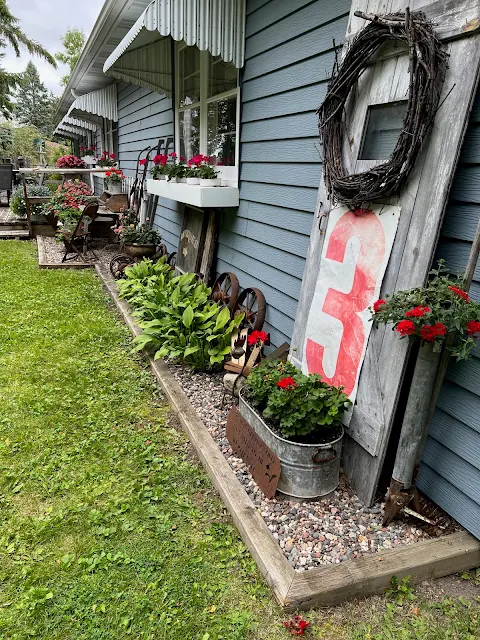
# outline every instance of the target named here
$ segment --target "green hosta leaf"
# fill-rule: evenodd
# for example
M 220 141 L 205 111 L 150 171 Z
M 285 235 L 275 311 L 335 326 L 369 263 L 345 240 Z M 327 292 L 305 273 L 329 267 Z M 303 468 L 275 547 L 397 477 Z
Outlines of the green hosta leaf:
M 214 331 L 217 332 L 222 329 L 229 322 L 230 318 L 230 312 L 228 308 L 224 307 L 217 317 L 216 323 L 215 326 Z
M 190 346 L 185 349 L 183 356 L 186 358 L 190 355 L 191 355 L 199 351 L 201 347 L 197 346 Z
M 191 306 L 188 306 L 185 310 L 182 316 L 182 321 L 185 327 L 189 328 L 192 324 L 194 316 L 194 312 Z

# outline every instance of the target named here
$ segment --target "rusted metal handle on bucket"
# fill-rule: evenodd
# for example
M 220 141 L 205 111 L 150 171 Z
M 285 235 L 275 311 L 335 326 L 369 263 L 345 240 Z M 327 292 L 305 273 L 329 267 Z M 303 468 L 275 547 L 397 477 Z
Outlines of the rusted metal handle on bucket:
M 324 458 L 318 459 L 319 454 L 324 453 L 329 450 L 329 449 L 321 449 L 315 453 L 312 457 L 312 461 L 316 464 L 319 464 L 329 462 L 333 460 L 337 457 L 337 452 L 335 449 L 331 448 L 330 449 L 332 451 L 332 455 L 326 458 Z

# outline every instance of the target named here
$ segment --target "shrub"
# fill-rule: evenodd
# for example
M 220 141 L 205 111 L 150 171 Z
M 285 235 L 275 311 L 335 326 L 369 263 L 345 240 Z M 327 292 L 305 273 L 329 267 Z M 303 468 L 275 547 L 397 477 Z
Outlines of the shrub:
M 304 375 L 290 363 L 278 361 L 265 361 L 253 370 L 247 379 L 247 397 L 268 422 L 285 438 L 314 437 L 319 439 L 330 438 L 329 434 L 334 434 L 345 410 L 351 403 L 341 387 L 335 387 L 323 382 L 318 374 Z
M 166 258 L 164 257 L 155 263 L 148 259 L 145 259 L 125 269 L 126 279 L 122 280 L 117 283 L 119 291 L 119 297 L 128 300 L 131 305 L 137 310 L 144 309 L 143 315 L 139 310 L 135 314 L 141 317 L 144 316 L 148 319 L 153 319 L 149 314 L 149 308 L 156 310 L 157 306 L 155 303 L 155 292 L 164 292 L 168 281 L 173 277 L 174 272 L 166 262 Z
M 20 217 L 26 215 L 26 206 L 23 185 L 19 185 L 14 191 L 10 200 L 10 208 L 15 215 Z M 51 190 L 46 186 L 31 184 L 27 184 L 27 192 L 30 197 L 51 197 Z M 38 214 L 42 212 L 42 205 L 33 205 L 31 213 Z
M 195 274 L 188 273 L 171 278 L 166 274 L 163 263 L 157 271 L 149 260 L 146 268 L 131 267 L 126 270 L 127 280 L 119 284 L 122 297 L 129 298 L 136 309 L 134 313 L 144 331 L 135 340 L 137 350 L 145 348 L 155 353 L 155 359 L 163 357 L 182 361 L 195 370 L 210 370 L 219 366 L 230 352 L 232 335 L 243 319 L 243 313 L 231 320 L 229 310 L 210 300 L 211 289 L 203 283 L 197 281 Z M 126 283 L 131 279 L 136 280 L 136 285 Z

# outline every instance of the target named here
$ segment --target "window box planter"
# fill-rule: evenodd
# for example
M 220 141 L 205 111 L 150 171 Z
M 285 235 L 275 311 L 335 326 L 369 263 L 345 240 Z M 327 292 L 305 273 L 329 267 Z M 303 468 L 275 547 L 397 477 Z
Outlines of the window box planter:
M 238 207 L 239 203 L 239 189 L 236 187 L 204 187 L 197 185 L 178 183 L 172 183 L 171 181 L 147 179 L 147 189 L 148 193 L 198 207 L 200 208 L 211 207 Z
M 242 388 L 239 394 L 239 411 L 252 428 L 265 443 L 280 459 L 281 473 L 277 491 L 296 498 L 307 499 L 316 498 L 327 495 L 334 491 L 338 485 L 343 435 L 343 426 L 340 436 L 331 442 L 319 444 L 303 444 L 284 439 L 273 432 L 263 419 L 244 397 Z

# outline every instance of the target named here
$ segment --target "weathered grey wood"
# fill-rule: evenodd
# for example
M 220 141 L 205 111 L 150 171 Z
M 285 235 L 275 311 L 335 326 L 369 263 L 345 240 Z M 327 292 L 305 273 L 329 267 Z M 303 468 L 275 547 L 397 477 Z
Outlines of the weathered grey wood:
M 433 352 L 433 344 L 425 343 L 420 347 L 413 375 L 399 441 L 392 478 L 402 484 L 404 489 L 409 489 L 412 483 L 415 467 L 420 461 L 427 430 L 427 418 L 429 403 L 434 385 L 438 365 L 440 358 L 440 352 Z
M 383 282 L 381 295 L 423 284 L 430 268 L 445 207 L 478 82 L 480 58 L 480 36 L 474 35 L 449 42 L 449 67 L 442 92 L 441 101 L 455 87 L 438 112 L 431 133 L 400 197 L 391 199 L 389 203 L 401 206 L 400 220 L 395 241 Z M 407 341 L 401 340 L 389 328 L 381 327 L 371 333 L 359 381 L 357 398 L 353 413 L 351 436 L 347 430 L 344 447 L 344 469 L 359 496 L 365 503 L 371 503 L 374 497 L 391 431 L 409 348 Z M 385 59 L 374 64 L 360 80 L 356 96 L 351 100 L 347 110 L 349 148 L 345 152 L 344 162 L 347 169 L 363 170 L 362 161 L 357 160 L 370 92 L 375 100 L 391 101 L 404 97 L 408 79 L 405 69 L 405 60 L 400 57 L 394 68 L 392 60 Z M 298 352 L 291 352 L 296 365 L 301 363 L 306 325 L 315 286 L 323 241 L 314 222 L 297 314 L 292 345 Z M 430 5 L 435 5 L 430 14 L 451 10 L 460 3 L 390 0 L 353 0 L 347 34 L 351 37 L 365 22 L 353 14 L 358 9 L 371 13 L 385 13 L 403 10 L 409 5 L 412 11 Z M 325 200 L 325 188 L 322 179 L 319 190 L 319 200 L 323 202 L 321 213 L 329 211 L 329 204 Z M 372 78 L 374 73 L 382 77 L 382 70 L 390 75 L 379 88 Z M 365 416 L 370 417 L 370 435 L 365 429 Z M 361 411 L 359 425 L 355 417 L 355 408 Z M 390 90 L 387 96 L 386 84 Z
M 161 386 L 168 400 L 180 421 L 213 483 L 230 513 L 235 524 L 256 562 L 259 568 L 281 605 L 296 573 L 284 556 L 279 546 L 272 536 L 260 514 L 240 483 L 185 394 L 163 361 L 154 361 L 152 357 L 148 356 L 151 369 Z M 125 301 L 118 298 L 114 282 L 103 268 L 97 266 L 97 272 L 134 336 L 142 332 L 130 312 L 129 306 Z
M 289 610 L 306 609 L 316 606 L 330 606 L 346 600 L 384 593 L 385 589 L 389 586 L 393 575 L 402 578 L 409 575 L 413 584 L 474 568 L 480 564 L 480 542 L 467 533 L 462 532 L 449 535 L 441 538 L 406 546 L 381 553 L 371 554 L 359 559 L 349 560 L 336 566 L 310 570 L 296 574 L 286 599 L 285 605 Z

